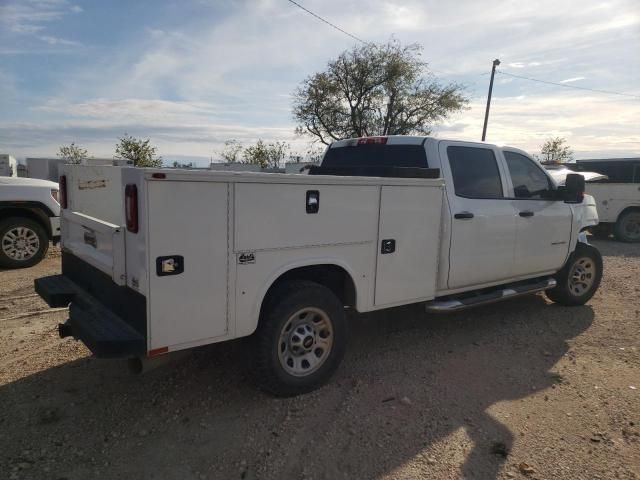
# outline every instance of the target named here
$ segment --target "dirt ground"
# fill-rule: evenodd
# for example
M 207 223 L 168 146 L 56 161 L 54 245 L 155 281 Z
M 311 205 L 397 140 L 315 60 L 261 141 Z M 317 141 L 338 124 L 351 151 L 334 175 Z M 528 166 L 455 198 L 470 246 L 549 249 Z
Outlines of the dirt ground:
M 59 272 L 60 260 L 55 250 L 36 268 L 0 272 L 0 478 L 17 479 L 356 479 L 508 479 L 639 479 L 640 473 L 640 246 L 604 240 L 594 241 L 605 256 L 605 275 L 600 290 L 586 307 L 568 308 L 552 305 L 540 294 L 447 316 L 426 315 L 418 305 L 352 318 L 352 336 L 347 356 L 332 383 L 309 395 L 281 400 L 257 391 L 247 379 L 248 359 L 245 341 L 209 346 L 139 377 L 129 373 L 122 361 L 93 360 L 80 342 L 58 339 L 55 326 L 66 318 L 66 311 L 51 311 L 33 292 L 33 278 Z

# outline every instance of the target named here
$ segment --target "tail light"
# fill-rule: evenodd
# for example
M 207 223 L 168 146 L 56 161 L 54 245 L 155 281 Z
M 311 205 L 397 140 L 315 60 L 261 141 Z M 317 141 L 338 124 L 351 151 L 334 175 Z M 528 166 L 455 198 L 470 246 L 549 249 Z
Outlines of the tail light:
M 357 144 L 359 145 L 380 144 L 382 145 L 387 143 L 387 137 L 364 137 L 366 138 L 361 138 L 359 139 Z
M 67 209 L 67 180 L 66 175 L 59 176 L 59 184 L 58 201 L 62 209 Z
M 138 205 L 137 186 L 134 184 L 127 184 L 125 188 L 125 208 L 126 224 L 127 230 L 133 233 L 138 233 Z

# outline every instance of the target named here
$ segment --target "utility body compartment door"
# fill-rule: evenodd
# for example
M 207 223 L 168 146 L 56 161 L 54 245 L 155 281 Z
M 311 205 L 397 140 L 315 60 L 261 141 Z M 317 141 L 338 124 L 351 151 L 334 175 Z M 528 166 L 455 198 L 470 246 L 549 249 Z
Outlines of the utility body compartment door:
M 440 242 L 441 224 L 440 225 L 443 189 L 438 187 L 394 186 L 382 186 L 381 191 L 375 290 L 375 306 L 433 299 L 435 295 Z
M 147 181 L 148 208 L 149 270 L 149 349 L 201 341 L 226 334 L 228 329 L 228 209 L 229 187 L 227 183 L 218 182 L 160 181 Z

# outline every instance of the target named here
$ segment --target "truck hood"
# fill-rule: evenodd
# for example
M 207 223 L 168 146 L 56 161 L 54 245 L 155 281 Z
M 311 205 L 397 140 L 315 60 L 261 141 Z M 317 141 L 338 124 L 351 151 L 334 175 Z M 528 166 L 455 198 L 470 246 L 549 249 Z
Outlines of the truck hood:
M 58 189 L 58 183 L 46 180 L 29 178 L 19 177 L 0 177 L 0 187 L 6 185 L 20 187 L 44 187 L 52 189 Z
M 547 170 L 554 180 L 557 185 L 564 185 L 566 180 L 567 175 L 571 173 L 576 173 L 581 175 L 585 178 L 585 182 L 595 181 L 600 180 L 607 179 L 607 176 L 596 172 L 576 172 L 571 170 L 567 168 L 548 168 Z

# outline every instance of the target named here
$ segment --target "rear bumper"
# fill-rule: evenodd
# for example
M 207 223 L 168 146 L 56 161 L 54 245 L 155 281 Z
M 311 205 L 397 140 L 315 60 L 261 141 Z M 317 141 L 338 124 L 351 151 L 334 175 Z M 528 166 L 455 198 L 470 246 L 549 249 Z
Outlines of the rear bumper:
M 63 274 L 40 278 L 35 280 L 35 291 L 52 307 L 63 307 L 69 305 L 69 319 L 63 324 L 59 324 L 59 333 L 62 338 L 70 336 L 82 341 L 96 357 L 127 357 L 145 355 L 146 351 L 146 338 L 122 318 L 69 278 Z

